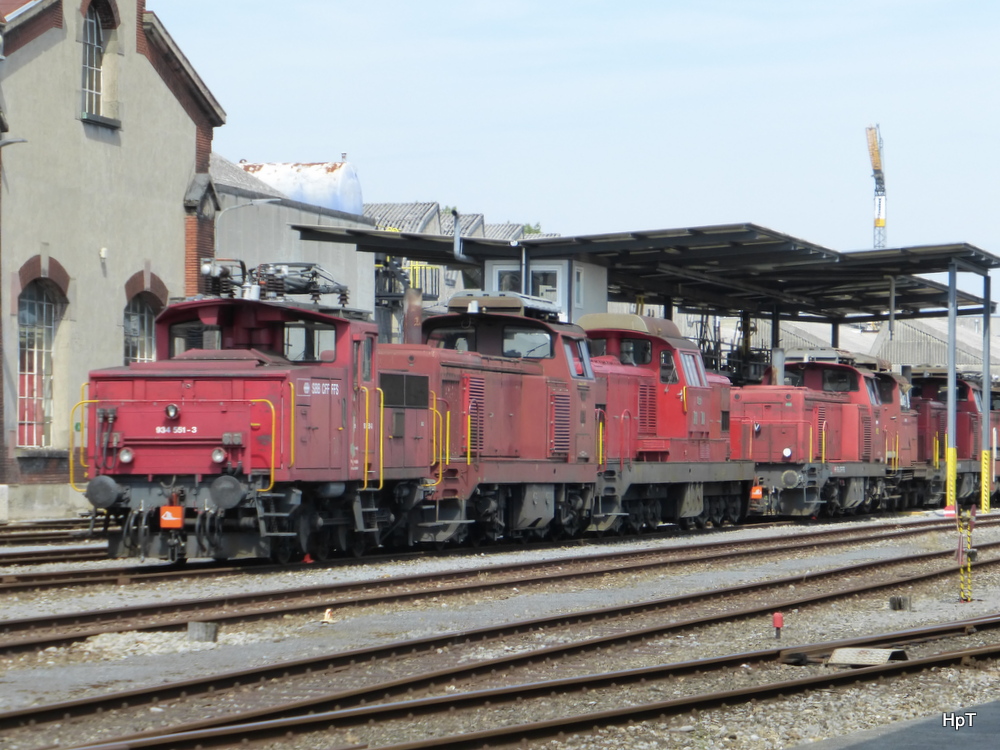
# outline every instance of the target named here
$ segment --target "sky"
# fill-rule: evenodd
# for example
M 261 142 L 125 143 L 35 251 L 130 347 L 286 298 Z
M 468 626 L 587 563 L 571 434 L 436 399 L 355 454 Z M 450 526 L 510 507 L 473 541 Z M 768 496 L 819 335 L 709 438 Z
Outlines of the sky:
M 485 216 L 487 222 L 539 223 L 543 231 L 572 235 L 752 222 L 841 252 L 873 246 L 874 184 L 866 140 L 866 127 L 878 124 L 883 141 L 888 247 L 965 242 L 1000 256 L 1000 142 L 996 128 L 1000 122 L 1000 3 L 989 0 L 445 0 L 146 0 L 227 113 L 227 123 L 215 131 L 214 150 L 227 159 L 257 162 L 338 162 L 344 152 L 359 174 L 365 202 L 433 201 Z

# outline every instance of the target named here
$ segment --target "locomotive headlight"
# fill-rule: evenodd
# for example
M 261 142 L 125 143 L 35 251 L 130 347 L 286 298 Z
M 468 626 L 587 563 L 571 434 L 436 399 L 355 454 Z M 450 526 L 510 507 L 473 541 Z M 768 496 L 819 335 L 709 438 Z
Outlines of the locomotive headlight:
M 791 458 L 792 456 L 792 449 L 789 447 L 785 447 L 782 452 L 782 455 L 786 460 Z
M 178 405 L 171 403 L 166 406 L 165 411 L 167 418 L 171 420 L 176 420 L 179 416 L 180 411 Z
M 216 447 L 212 452 L 211 457 L 213 462 L 219 464 L 223 463 L 227 459 L 227 454 L 226 450 L 220 447 Z
M 119 461 L 124 464 L 129 464 L 133 462 L 134 456 L 133 452 L 130 448 L 126 447 L 120 450 L 118 454 Z

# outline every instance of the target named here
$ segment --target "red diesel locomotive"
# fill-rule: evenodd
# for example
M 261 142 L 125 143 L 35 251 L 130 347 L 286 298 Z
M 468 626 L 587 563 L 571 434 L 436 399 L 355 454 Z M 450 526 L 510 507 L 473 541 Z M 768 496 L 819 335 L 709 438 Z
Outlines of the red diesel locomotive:
M 336 291 L 316 268 L 303 264 L 268 265 L 249 270 L 215 261 L 207 270 L 227 294 L 171 304 L 156 320 L 157 361 L 92 372 L 83 409 L 86 414 L 82 463 L 88 500 L 107 515 L 111 556 L 148 556 L 161 559 L 269 557 L 277 561 L 362 552 L 375 547 L 533 539 L 652 528 L 662 523 L 695 524 L 737 522 L 746 515 L 755 466 L 729 456 L 729 385 L 707 377 L 696 345 L 680 337 L 673 322 L 632 316 L 595 316 L 581 326 L 558 323 L 558 309 L 545 301 L 516 295 L 468 293 L 454 297 L 449 313 L 423 321 L 419 343 L 378 344 L 376 326 L 360 314 L 319 304 L 321 292 Z M 289 302 L 289 293 L 310 294 L 311 303 Z
M 740 522 L 748 515 L 827 515 L 941 505 L 945 487 L 945 377 L 924 375 L 908 383 L 902 377 L 841 354 L 829 361 L 788 361 L 769 371 L 761 385 L 732 388 L 726 378 L 705 372 L 699 349 L 668 320 L 621 314 L 587 315 L 576 326 L 558 323 L 558 308 L 544 300 L 510 294 L 463 293 L 453 298 L 447 315 L 408 320 L 403 336 L 413 343 L 384 344 L 365 314 L 320 304 L 321 294 L 345 291 L 310 264 L 265 265 L 251 270 L 217 261 L 206 268 L 221 293 L 168 306 L 156 322 L 157 361 L 94 371 L 84 402 L 84 443 L 75 472 L 86 472 L 85 496 L 106 518 L 111 556 L 149 556 L 162 559 L 268 557 L 277 561 L 360 553 L 371 548 L 538 539 L 648 530 L 667 523 L 688 527 Z M 978 384 L 960 379 L 958 386 L 958 496 L 963 503 L 978 498 L 980 437 L 984 408 Z M 291 302 L 289 294 L 309 294 L 310 302 Z
M 880 362 L 860 362 L 858 356 L 836 351 L 831 359 L 788 362 L 783 367 L 783 384 L 775 384 L 777 368 L 769 368 L 761 385 L 745 386 L 733 395 L 732 423 L 733 454 L 754 461 L 757 471 L 749 512 L 812 516 L 941 506 L 945 495 L 946 465 L 945 461 L 947 381 L 943 376 L 920 375 L 909 382 Z M 957 500 L 963 505 L 978 501 L 980 489 L 981 431 L 984 409 L 979 385 L 960 378 L 956 385 Z

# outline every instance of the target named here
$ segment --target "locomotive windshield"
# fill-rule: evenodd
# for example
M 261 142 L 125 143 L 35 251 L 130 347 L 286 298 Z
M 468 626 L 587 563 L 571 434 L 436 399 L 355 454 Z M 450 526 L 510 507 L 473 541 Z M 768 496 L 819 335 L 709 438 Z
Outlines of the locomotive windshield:
M 428 336 L 427 343 L 432 347 L 459 351 L 461 352 L 476 351 L 476 333 L 475 328 L 457 327 L 455 328 L 439 328 L 432 331 Z
M 335 359 L 336 345 L 336 330 L 333 326 L 312 322 L 285 324 L 284 337 L 284 349 L 283 356 L 291 362 L 314 362 L 322 359 L 331 361 Z
M 336 329 L 334 325 L 313 321 L 268 321 L 265 325 L 237 327 L 226 325 L 207 324 L 199 319 L 194 319 L 176 323 L 170 326 L 169 345 L 169 356 L 173 358 L 193 350 L 254 349 L 284 358 L 292 362 L 317 362 L 322 360 L 331 361 L 335 358 L 336 346 Z
M 515 326 L 505 326 L 503 330 L 503 355 L 509 357 L 532 358 L 536 359 L 553 357 L 552 344 L 552 335 L 547 331 L 534 328 Z
M 198 320 L 193 320 L 171 326 L 170 331 L 170 347 L 169 356 L 173 358 L 187 351 L 195 349 L 210 350 L 217 350 L 222 348 L 221 326 L 207 325 Z

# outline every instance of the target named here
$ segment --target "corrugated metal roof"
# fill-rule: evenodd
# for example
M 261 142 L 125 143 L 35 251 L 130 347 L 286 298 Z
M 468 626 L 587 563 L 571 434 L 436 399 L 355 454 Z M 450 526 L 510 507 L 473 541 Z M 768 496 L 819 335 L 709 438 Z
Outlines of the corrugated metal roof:
M 440 211 L 439 204 L 435 202 L 416 202 L 412 203 L 365 203 L 364 208 L 364 215 L 375 221 L 379 228 L 389 228 L 402 232 L 427 232 L 429 226 L 434 225 Z
M 484 226 L 484 218 L 483 214 L 460 214 L 461 230 L 462 237 L 485 237 Z M 441 234 L 450 236 L 454 234 L 454 218 L 451 213 L 441 210 L 439 216 Z
M 467 238 L 461 251 L 471 262 L 455 260 L 450 238 L 431 235 L 298 226 L 302 238 L 354 244 L 363 251 L 384 253 L 444 265 L 478 265 L 489 259 L 518 259 L 525 250 L 531 263 L 552 259 L 573 259 L 607 268 L 610 301 L 629 301 L 644 297 L 646 304 L 665 304 L 722 315 L 748 314 L 791 320 L 858 322 L 887 319 L 890 307 L 900 319 L 939 316 L 947 308 L 948 288 L 914 275 L 946 271 L 953 261 L 982 273 L 1000 266 L 1000 259 L 968 244 L 906 248 L 885 251 L 842 253 L 753 224 L 738 224 L 555 238 L 521 238 L 516 248 L 501 240 Z M 983 298 L 959 291 L 958 306 L 966 314 L 982 310 Z
M 520 239 L 523 234 L 523 225 L 509 222 L 505 223 L 493 224 L 487 223 L 484 227 L 484 236 L 489 239 L 504 240 L 510 241 Z

